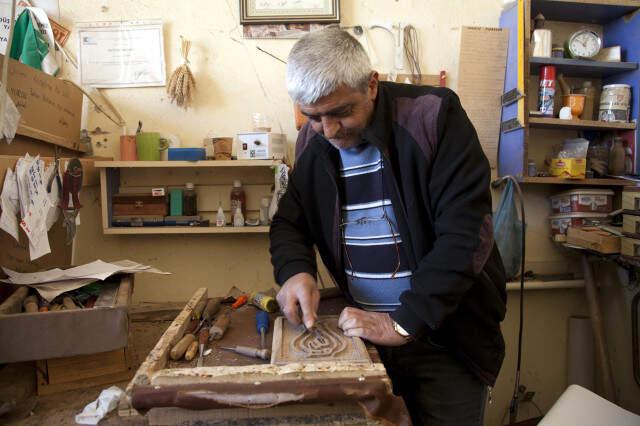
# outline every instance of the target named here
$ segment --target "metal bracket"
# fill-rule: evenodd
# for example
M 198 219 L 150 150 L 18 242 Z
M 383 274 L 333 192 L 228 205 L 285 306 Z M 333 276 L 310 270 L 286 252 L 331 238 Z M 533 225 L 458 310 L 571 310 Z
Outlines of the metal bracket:
M 520 129 L 524 127 L 522 123 L 517 119 L 519 118 L 514 118 L 502 122 L 501 125 L 501 131 L 505 133 L 508 132 Z
M 520 99 L 525 97 L 525 95 L 517 88 L 516 88 L 504 93 L 501 97 L 502 107 L 512 104 Z

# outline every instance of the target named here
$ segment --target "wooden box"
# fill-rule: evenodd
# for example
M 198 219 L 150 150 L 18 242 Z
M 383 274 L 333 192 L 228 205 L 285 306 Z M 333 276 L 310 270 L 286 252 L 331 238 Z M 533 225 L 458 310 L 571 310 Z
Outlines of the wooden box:
M 582 247 L 605 254 L 620 253 L 620 239 L 621 237 L 613 235 L 608 232 L 595 228 L 572 228 L 574 227 L 568 229 L 567 238 L 567 243 Z
M 640 188 L 636 187 L 626 187 L 622 193 L 622 208 L 625 210 L 640 210 Z
M 623 233 L 628 234 L 640 235 L 640 215 L 631 214 L 627 214 L 626 211 L 623 215 Z
M 149 194 L 115 194 L 113 197 L 113 216 L 149 216 L 153 215 L 160 216 L 168 216 L 168 205 L 166 196 L 153 196 Z
M 129 308 L 133 286 L 133 275 L 121 275 L 118 287 L 114 289 L 113 302 L 111 306 L 97 307 L 85 309 L 0 315 L 0 363 L 7 363 L 58 358 L 99 353 L 121 349 L 127 346 L 129 326 Z
M 109 384 L 129 380 L 133 373 L 127 358 L 126 348 L 93 354 L 37 361 L 37 389 L 38 395 L 44 395 L 62 392 L 70 390 Z

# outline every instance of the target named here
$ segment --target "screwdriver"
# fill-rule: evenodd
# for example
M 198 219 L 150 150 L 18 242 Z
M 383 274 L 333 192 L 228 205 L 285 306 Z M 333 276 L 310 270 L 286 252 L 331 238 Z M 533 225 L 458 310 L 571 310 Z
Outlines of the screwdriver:
M 269 326 L 269 316 L 267 312 L 260 310 L 258 310 L 256 314 L 256 327 L 257 331 L 260 335 L 261 339 L 261 344 L 260 348 L 265 350 L 265 336 L 268 332 Z
M 259 349 L 250 347 L 242 346 L 235 346 L 233 347 L 220 347 L 220 349 L 229 351 L 243 355 L 260 359 L 267 360 L 270 358 L 270 350 L 266 349 Z

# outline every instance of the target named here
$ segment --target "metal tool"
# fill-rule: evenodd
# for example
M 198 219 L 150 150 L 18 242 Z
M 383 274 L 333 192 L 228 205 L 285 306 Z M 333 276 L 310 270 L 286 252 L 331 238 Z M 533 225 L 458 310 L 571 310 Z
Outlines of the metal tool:
M 256 311 L 256 327 L 257 331 L 260 335 L 261 339 L 261 344 L 260 348 L 263 349 L 265 348 L 265 336 L 268 332 L 269 326 L 269 316 L 267 312 L 260 310 Z
M 268 349 L 261 349 L 243 346 L 235 346 L 233 347 L 219 347 L 221 349 L 233 352 L 239 354 L 247 356 L 264 360 L 269 360 L 272 352 Z
M 76 231 L 76 219 L 80 209 L 82 206 L 79 199 L 79 192 L 82 186 L 83 172 L 82 165 L 79 159 L 73 157 L 69 163 L 63 177 L 62 191 L 60 208 L 63 214 L 63 225 L 66 229 L 66 244 L 70 245 L 75 237 Z
M 208 300 L 202 313 L 202 319 L 208 322 L 212 321 L 215 315 L 217 314 L 221 307 L 222 299 L 221 297 L 215 297 L 217 298 L 212 298 Z
M 303 326 L 305 330 L 305 332 L 312 334 L 313 337 L 321 343 L 325 343 L 325 340 L 323 336 L 319 334 L 316 327 L 307 328 L 306 325 L 303 324 Z
M 199 332 L 198 336 L 199 348 L 199 356 L 197 364 L 197 367 L 202 367 L 203 365 L 204 348 L 208 341 L 209 337 L 209 330 L 207 327 L 203 327 Z

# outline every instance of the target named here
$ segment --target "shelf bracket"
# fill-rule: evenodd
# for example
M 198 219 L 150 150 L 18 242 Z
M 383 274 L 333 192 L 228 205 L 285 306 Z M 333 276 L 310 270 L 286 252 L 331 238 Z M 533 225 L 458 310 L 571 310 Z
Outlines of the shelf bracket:
M 520 99 L 524 98 L 526 96 L 517 88 L 513 88 L 515 89 L 509 90 L 510 91 L 504 93 L 501 97 L 502 107 L 512 104 Z
M 512 118 L 501 123 L 501 131 L 505 133 L 523 128 L 524 126 L 519 120 L 518 118 Z

